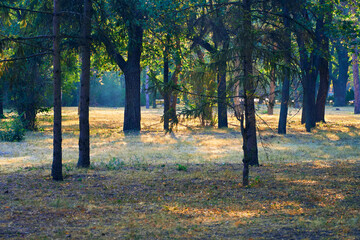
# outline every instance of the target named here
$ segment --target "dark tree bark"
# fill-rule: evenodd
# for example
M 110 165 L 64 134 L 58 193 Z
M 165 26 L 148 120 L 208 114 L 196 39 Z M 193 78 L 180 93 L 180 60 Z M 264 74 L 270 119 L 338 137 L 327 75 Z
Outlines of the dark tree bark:
M 53 33 L 54 37 L 53 44 L 53 55 L 54 53 L 53 62 L 53 84 L 54 106 L 54 115 L 53 138 L 53 157 L 52 170 L 51 174 L 54 180 L 59 181 L 63 181 L 62 170 L 62 147 L 61 112 L 61 75 L 60 52 L 60 21 L 59 17 L 60 7 L 60 0 L 53 0 L 54 7 L 53 24 Z
M 355 96 L 354 103 L 354 114 L 360 114 L 360 85 L 359 72 L 359 68 L 358 51 L 357 46 L 355 46 L 355 51 L 353 54 L 352 58 L 353 66 L 352 64 L 353 70 L 354 88 L 354 98 Z
M 164 130 L 167 131 L 169 130 L 169 125 L 170 97 L 170 93 L 168 85 L 169 81 L 169 45 L 169 36 L 168 34 L 165 49 L 163 55 L 164 53 L 164 70 L 163 68 L 164 80 L 163 78 L 164 86 L 165 88 L 163 92 L 165 93 L 163 95 L 164 99 L 164 124 Z
M 251 8 L 252 0 L 244 0 L 243 4 L 244 16 L 242 39 L 244 43 L 243 50 L 243 54 L 242 58 L 243 62 L 244 84 L 243 88 L 244 92 L 244 102 L 245 118 L 241 120 L 241 124 L 243 139 L 243 145 L 244 157 L 243 161 L 244 165 L 243 178 L 243 184 L 244 186 L 248 185 L 249 171 L 249 165 L 257 166 L 259 165 L 258 158 L 258 154 L 256 132 L 256 127 L 255 108 L 254 99 L 255 91 L 254 82 L 252 76 L 253 72 L 252 61 L 253 48 L 252 44 L 253 40 L 252 31 Z
M 227 128 L 228 126 L 227 110 L 226 91 L 226 62 L 220 62 L 218 68 L 219 66 L 218 77 L 217 75 L 218 87 L 218 128 Z
M 284 78 L 282 88 L 282 92 L 281 105 L 279 121 L 278 128 L 278 133 L 281 134 L 286 134 L 287 117 L 288 113 L 288 107 L 290 92 L 290 73 L 291 51 L 291 34 L 289 20 L 288 16 L 289 14 L 288 10 L 287 3 L 283 1 L 282 4 L 283 4 L 283 8 L 285 32 L 284 46 L 285 53 L 284 60 L 286 64 L 284 71 Z
M 213 25 L 213 38 L 215 45 L 215 49 L 217 49 L 218 57 L 217 63 L 218 71 L 217 69 L 218 95 L 218 128 L 228 128 L 227 105 L 226 94 L 227 90 L 226 81 L 227 55 L 227 51 L 229 47 L 230 38 L 228 34 L 225 26 L 221 18 L 217 8 L 217 17 L 212 25 Z M 220 50 L 220 45 L 222 47 Z
M 4 118 L 4 114 L 3 103 L 3 87 L 2 82 L 1 82 L 0 83 L 0 119 Z M 1 81 L 3 80 L 0 79 L 0 81 Z
M 84 11 L 82 29 L 82 36 L 81 59 L 82 63 L 80 81 L 80 110 L 79 123 L 80 127 L 79 146 L 79 157 L 77 165 L 78 167 L 87 168 L 90 166 L 90 140 L 89 113 L 90 91 L 90 68 L 91 62 L 90 58 L 91 52 L 90 48 L 91 42 L 90 38 L 91 32 L 91 22 L 92 0 L 84 0 Z
M 320 15 L 321 22 L 318 27 L 322 28 L 319 31 L 319 37 L 318 37 L 321 50 L 322 51 L 319 63 L 320 83 L 316 101 L 316 109 L 315 122 L 325 122 L 325 110 L 326 100 L 328 93 L 330 83 L 329 74 L 329 65 L 328 61 L 329 57 L 329 40 L 328 36 L 326 36 L 324 32 L 325 24 L 331 24 L 333 12 L 331 7 L 331 10 L 326 12 L 325 16 Z M 320 3 L 324 3 L 321 0 Z
M 129 34 L 128 53 L 128 60 L 124 72 L 125 76 L 126 98 L 124 120 L 124 131 L 140 131 L 141 127 L 141 120 L 140 87 L 140 74 L 141 70 L 140 65 L 140 61 L 142 50 L 143 31 L 142 27 L 132 24 L 131 23 L 128 29 Z
M 320 54 L 320 50 L 314 47 L 314 50 L 309 54 L 305 47 L 304 34 L 302 31 L 297 31 L 297 40 L 299 48 L 300 58 L 300 63 L 303 75 L 302 79 L 303 91 L 303 102 L 302 123 L 305 123 L 305 127 L 307 132 L 311 132 L 311 129 L 316 126 L 316 113 L 315 109 L 316 104 L 315 100 L 316 92 L 316 82 L 319 71 Z M 323 17 L 317 20 L 315 35 L 318 43 L 319 42 L 321 31 L 323 31 Z
M 338 107 L 342 106 L 346 106 L 346 87 L 348 80 L 349 76 L 348 73 L 349 65 L 350 65 L 348 53 L 348 49 L 340 43 L 338 42 L 336 45 L 337 55 L 339 67 L 339 72 L 338 77 L 337 79 L 333 81 L 334 95 L 334 106 Z
M 326 98 L 327 98 L 330 81 L 329 78 L 329 69 L 328 60 L 322 57 L 320 60 L 319 73 L 320 71 L 320 84 L 316 101 L 316 122 L 325 122 L 325 112 Z

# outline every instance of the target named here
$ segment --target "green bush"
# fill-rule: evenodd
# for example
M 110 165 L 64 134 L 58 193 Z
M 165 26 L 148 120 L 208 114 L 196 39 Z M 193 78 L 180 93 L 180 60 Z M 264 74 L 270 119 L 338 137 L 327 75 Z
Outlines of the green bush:
M 22 141 L 25 135 L 25 129 L 21 120 L 20 116 L 17 117 L 12 117 L 10 120 L 6 121 L 2 121 L 0 124 L 0 141 L 17 142 Z

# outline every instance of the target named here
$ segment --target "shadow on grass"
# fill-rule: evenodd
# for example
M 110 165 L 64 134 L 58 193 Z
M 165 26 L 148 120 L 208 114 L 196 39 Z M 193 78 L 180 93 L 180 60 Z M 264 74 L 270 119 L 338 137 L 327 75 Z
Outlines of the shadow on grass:
M 252 176 L 250 188 L 241 187 L 241 164 L 189 164 L 186 171 L 181 171 L 174 165 L 148 165 L 147 169 L 129 165 L 117 170 L 109 170 L 105 165 L 86 170 L 69 167 L 65 170 L 66 176 L 64 182 L 54 182 L 50 180 L 48 166 L 23 170 L 17 173 L 0 175 L 0 238 L 22 237 L 29 239 L 38 239 L 43 237 L 101 239 L 115 238 L 180 239 L 222 239 L 226 238 L 239 239 L 325 239 L 338 238 L 356 239 L 359 233 L 359 206 L 360 162 L 337 161 L 323 165 L 315 161 L 313 163 L 279 164 L 251 169 Z

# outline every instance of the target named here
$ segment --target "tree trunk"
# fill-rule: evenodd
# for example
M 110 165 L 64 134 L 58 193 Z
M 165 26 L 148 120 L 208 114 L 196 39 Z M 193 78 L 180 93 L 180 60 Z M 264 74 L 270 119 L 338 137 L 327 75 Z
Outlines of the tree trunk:
M 149 91 L 149 77 L 148 73 L 149 71 L 149 67 L 146 67 L 146 74 L 145 85 L 145 89 L 146 105 L 146 109 L 149 109 L 150 107 Z
M 242 34 L 242 39 L 244 43 L 243 56 L 244 89 L 244 99 L 245 121 L 245 125 L 243 131 L 243 145 L 244 157 L 243 161 L 244 165 L 243 178 L 243 185 L 248 185 L 249 169 L 249 165 L 259 166 L 258 158 L 258 154 L 256 134 L 256 123 L 255 112 L 254 95 L 255 93 L 254 80 L 252 76 L 253 72 L 252 63 L 252 56 L 253 52 L 252 45 L 253 38 L 252 33 L 251 6 L 251 0 L 244 0 L 243 4 L 244 12 L 244 30 Z
M 82 36 L 81 59 L 82 65 L 81 70 L 80 83 L 81 87 L 80 92 L 80 106 L 79 125 L 80 129 L 79 144 L 79 157 L 77 165 L 78 167 L 87 168 L 90 166 L 90 140 L 89 113 L 90 91 L 90 68 L 91 62 L 90 58 L 91 52 L 90 51 L 91 42 L 90 38 L 91 32 L 91 18 L 92 0 L 84 0 L 84 10 L 82 30 Z
M 275 70 L 275 66 L 272 66 L 270 75 L 271 73 L 270 79 L 271 77 L 270 84 L 270 91 L 269 96 L 268 109 L 267 114 L 269 115 L 273 115 L 273 112 L 275 104 L 275 99 L 276 81 Z
M 227 128 L 228 126 L 227 111 L 226 91 L 226 62 L 221 62 L 220 64 L 219 62 L 219 67 L 217 79 L 218 81 L 218 128 Z
M 152 107 L 153 109 L 157 108 L 156 100 L 157 90 L 155 86 L 154 88 L 152 98 Z
M 325 122 L 325 112 L 326 98 L 327 98 L 330 81 L 329 80 L 329 69 L 328 60 L 322 57 L 320 60 L 319 73 L 320 71 L 320 84 L 317 96 L 316 105 L 316 122 Z
M 360 92 L 359 73 L 359 68 L 358 51 L 357 46 L 354 47 L 356 47 L 352 57 L 353 78 L 354 80 L 354 98 L 355 96 L 354 103 L 354 114 L 360 114 Z
M 164 77 L 163 81 L 164 83 L 164 91 L 163 89 L 164 95 L 164 120 L 164 130 L 167 131 L 169 130 L 169 120 L 170 100 L 170 93 L 168 85 L 169 77 L 169 52 L 168 48 L 169 40 L 169 36 L 168 34 L 164 53 L 164 67 L 163 71 Z
M 125 92 L 126 96 L 124 119 L 124 124 L 123 131 L 135 131 L 139 132 L 141 128 L 141 117 L 140 94 L 140 74 L 141 70 L 140 65 L 140 60 L 142 51 L 143 31 L 142 27 L 138 26 L 134 24 L 130 24 L 128 28 L 129 37 L 128 50 L 128 60 L 125 69 L 124 73 L 125 77 Z
M 349 75 L 348 76 L 349 63 L 349 59 L 348 52 L 347 48 L 340 43 L 337 43 L 336 46 L 337 54 L 338 58 L 339 70 L 338 78 L 334 81 L 333 80 L 334 96 L 334 106 L 337 107 L 342 106 L 346 106 L 346 86 L 348 81 Z
M 61 75 L 60 52 L 60 21 L 59 17 L 60 7 L 60 0 L 54 0 L 53 29 L 54 40 L 53 41 L 53 79 L 54 77 L 53 84 L 54 106 L 54 115 L 53 138 L 53 157 L 52 170 L 51 174 L 54 180 L 59 181 L 63 181 L 62 170 L 62 143 L 61 120 Z
M 0 83 L 0 119 L 4 118 L 4 114 L 3 103 L 3 96 L 4 98 L 3 93 L 3 87 L 2 82 L 1 82 Z M 1 79 L 0 79 L 0 81 L 3 81 Z
M 278 133 L 281 134 L 286 134 L 287 117 L 288 113 L 288 107 L 290 92 L 290 73 L 291 51 L 291 37 L 290 26 L 288 17 L 289 13 L 288 12 L 287 3 L 283 2 L 284 24 L 286 33 L 285 34 L 284 47 L 285 53 L 284 60 L 286 65 L 284 71 L 284 78 L 282 88 L 282 92 L 281 105 L 279 121 L 278 128 Z

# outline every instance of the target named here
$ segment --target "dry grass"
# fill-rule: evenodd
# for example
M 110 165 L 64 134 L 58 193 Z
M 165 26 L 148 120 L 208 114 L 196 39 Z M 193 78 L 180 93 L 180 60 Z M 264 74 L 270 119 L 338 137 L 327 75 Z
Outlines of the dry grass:
M 328 108 L 326 124 L 320 124 L 312 134 L 306 133 L 303 126 L 299 124 L 300 115 L 291 118 L 287 136 L 281 136 L 271 131 L 269 127 L 276 129 L 278 116 L 259 115 L 267 124 L 258 119 L 262 143 L 259 148 L 261 167 L 251 169 L 251 187 L 243 188 L 241 184 L 242 164 L 241 137 L 236 120 L 231 117 L 229 130 L 222 130 L 200 127 L 196 121 L 184 122 L 174 134 L 164 135 L 160 121 L 161 110 L 142 110 L 142 133 L 138 135 L 124 135 L 122 130 L 123 109 L 91 108 L 91 153 L 92 167 L 88 170 L 76 170 L 78 133 L 77 108 L 65 108 L 63 112 L 64 119 L 63 154 L 65 181 L 58 183 L 50 180 L 50 166 L 52 158 L 52 142 L 51 115 L 40 115 L 39 125 L 41 132 L 27 133 L 25 142 L 15 143 L 0 143 L 0 238 L 31 239 L 245 239 L 360 239 L 360 190 L 360 117 L 352 114 L 350 108 L 341 108 L 340 112 Z

